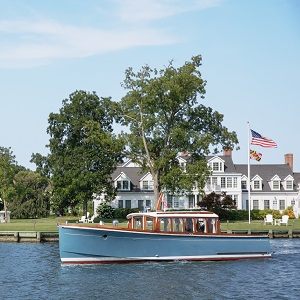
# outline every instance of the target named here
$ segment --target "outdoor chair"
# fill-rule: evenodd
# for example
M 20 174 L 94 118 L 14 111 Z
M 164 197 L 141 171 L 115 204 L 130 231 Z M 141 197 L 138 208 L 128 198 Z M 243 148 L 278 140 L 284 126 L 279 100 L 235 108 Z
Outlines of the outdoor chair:
M 79 220 L 78 222 L 85 223 L 86 221 L 86 216 L 82 216 Z
M 284 225 L 285 223 L 286 227 L 288 225 L 288 221 L 289 217 L 288 215 L 283 215 L 281 221 L 280 219 L 279 225 L 283 224 Z
M 87 223 L 94 223 L 95 216 L 94 215 L 89 219 L 87 219 Z
M 273 215 L 271 214 L 267 214 L 265 218 L 264 219 L 264 224 L 267 225 L 268 224 L 273 225 Z

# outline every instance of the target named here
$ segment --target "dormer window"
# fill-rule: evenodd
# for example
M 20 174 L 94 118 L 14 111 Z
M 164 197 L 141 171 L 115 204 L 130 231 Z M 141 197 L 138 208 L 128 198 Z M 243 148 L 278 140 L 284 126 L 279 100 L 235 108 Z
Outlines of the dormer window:
M 292 190 L 293 188 L 293 180 L 286 180 L 285 184 L 286 186 L 286 190 Z
M 145 190 L 153 190 L 154 186 L 153 181 L 143 180 L 142 183 L 142 189 Z
M 254 180 L 253 183 L 253 189 L 256 190 L 260 190 L 261 189 L 261 185 L 259 180 Z
M 117 189 L 120 190 L 129 190 L 129 181 L 127 180 L 118 180 L 117 183 Z
M 271 183 L 273 183 L 273 190 L 279 190 L 280 188 L 280 181 L 279 180 L 275 180 Z
M 243 190 L 247 190 L 247 180 L 242 180 L 241 183 L 241 187 Z

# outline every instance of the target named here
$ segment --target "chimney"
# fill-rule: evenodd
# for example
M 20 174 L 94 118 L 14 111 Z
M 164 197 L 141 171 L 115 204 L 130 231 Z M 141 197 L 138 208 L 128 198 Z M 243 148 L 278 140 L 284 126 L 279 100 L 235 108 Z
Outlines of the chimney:
M 289 164 L 290 167 L 293 172 L 293 154 L 285 154 L 285 164 Z
M 232 156 L 232 149 L 223 149 L 223 155 L 226 156 Z

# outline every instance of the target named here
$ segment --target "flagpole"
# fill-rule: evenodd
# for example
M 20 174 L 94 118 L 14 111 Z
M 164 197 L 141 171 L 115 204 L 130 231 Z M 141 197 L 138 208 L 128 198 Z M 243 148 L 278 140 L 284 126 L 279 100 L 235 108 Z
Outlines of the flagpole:
M 250 123 L 248 122 L 247 121 L 248 125 L 248 151 L 247 155 L 248 163 L 248 178 L 247 182 L 248 194 L 248 202 L 249 218 L 249 225 L 251 222 L 251 203 L 250 186 Z

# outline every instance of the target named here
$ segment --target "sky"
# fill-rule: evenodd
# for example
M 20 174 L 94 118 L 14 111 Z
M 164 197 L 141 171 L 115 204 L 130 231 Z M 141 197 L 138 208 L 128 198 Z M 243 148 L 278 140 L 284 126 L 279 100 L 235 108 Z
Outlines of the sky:
M 125 78 L 125 70 L 130 67 L 136 72 L 146 65 L 160 70 L 172 60 L 175 67 L 180 67 L 193 56 L 202 55 L 201 75 L 207 81 L 205 98 L 198 101 L 224 115 L 223 125 L 237 133 L 240 150 L 232 152 L 234 164 L 248 164 L 248 132 L 250 128 L 277 143 L 278 148 L 250 147 L 263 155 L 260 162 L 250 160 L 252 164 L 284 164 L 284 154 L 292 153 L 294 157 L 294 172 L 300 172 L 300 141 L 299 137 L 300 105 L 300 1 L 295 0 L 103 0 L 0 0 L 0 146 L 12 149 L 18 164 L 35 171 L 35 164 L 30 163 L 32 153 L 48 154 L 49 136 L 47 132 L 49 113 L 58 113 L 64 99 L 77 90 L 94 91 L 100 97 L 110 97 L 117 102 L 127 93 L 120 85 Z

